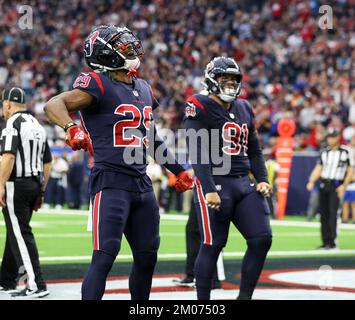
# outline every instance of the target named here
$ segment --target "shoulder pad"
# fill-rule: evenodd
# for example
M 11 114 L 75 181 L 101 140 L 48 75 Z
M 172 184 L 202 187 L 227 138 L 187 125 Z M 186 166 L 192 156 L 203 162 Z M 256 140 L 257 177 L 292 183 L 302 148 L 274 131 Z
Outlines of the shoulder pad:
M 80 89 L 86 90 L 89 92 L 95 89 L 95 88 L 99 89 L 100 92 L 103 96 L 104 92 L 104 87 L 101 79 L 99 74 L 92 72 L 84 73 L 86 72 L 81 72 L 74 82 L 73 85 L 73 89 L 79 88 Z
M 198 98 L 200 97 L 197 95 L 193 95 L 187 99 L 185 106 L 185 117 L 188 118 L 193 118 L 197 117 L 200 113 L 205 113 L 205 108 L 201 101 Z

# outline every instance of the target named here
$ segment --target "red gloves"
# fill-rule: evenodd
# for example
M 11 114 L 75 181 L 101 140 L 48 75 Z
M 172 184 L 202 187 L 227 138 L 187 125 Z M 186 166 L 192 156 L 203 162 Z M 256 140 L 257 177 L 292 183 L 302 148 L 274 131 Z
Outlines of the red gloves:
M 69 127 L 66 132 L 67 136 L 66 137 L 66 144 L 74 150 L 78 150 L 82 149 L 89 152 L 92 157 L 94 154 L 93 148 L 90 140 L 87 134 L 81 129 L 80 129 L 78 125 L 74 125 L 70 127 Z
M 187 190 L 192 189 L 194 186 L 194 180 L 191 174 L 186 171 L 182 171 L 184 172 L 180 172 L 177 176 L 177 180 L 175 184 L 175 188 L 177 192 L 183 192 Z

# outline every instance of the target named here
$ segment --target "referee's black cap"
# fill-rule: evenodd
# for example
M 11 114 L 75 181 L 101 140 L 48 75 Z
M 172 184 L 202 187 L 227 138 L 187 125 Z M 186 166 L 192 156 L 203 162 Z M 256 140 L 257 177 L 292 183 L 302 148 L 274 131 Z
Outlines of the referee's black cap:
M 340 131 L 336 128 L 329 128 L 327 131 L 327 137 L 336 137 L 340 135 Z
M 11 88 L 10 88 L 3 90 L 1 97 L 1 100 L 2 102 L 7 100 L 9 101 L 18 102 L 16 103 L 24 104 L 25 102 L 25 94 L 24 90 L 18 87 L 13 87 Z

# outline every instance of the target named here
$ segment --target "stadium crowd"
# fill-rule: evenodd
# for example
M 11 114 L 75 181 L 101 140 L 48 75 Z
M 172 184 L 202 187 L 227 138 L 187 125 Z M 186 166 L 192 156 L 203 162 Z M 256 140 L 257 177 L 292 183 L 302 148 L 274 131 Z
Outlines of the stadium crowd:
M 46 127 L 51 147 L 60 148 L 64 146 L 64 131 L 47 122 L 42 106 L 52 96 L 62 91 L 70 89 L 75 77 L 86 67 L 83 57 L 83 43 L 93 26 L 105 24 L 125 25 L 132 29 L 144 43 L 145 55 L 140 72 L 141 77 L 147 79 L 161 105 L 156 118 L 159 130 L 181 128 L 185 98 L 202 89 L 201 82 L 205 65 L 216 55 L 226 55 L 234 57 L 243 70 L 243 84 L 242 97 L 248 98 L 254 107 L 256 122 L 263 146 L 266 150 L 273 147 L 277 133 L 277 123 L 281 118 L 292 117 L 297 123 L 295 150 L 299 151 L 318 150 L 322 147 L 327 127 L 332 126 L 342 130 L 344 142 L 350 143 L 355 132 L 355 93 L 353 79 L 353 69 L 355 37 L 354 16 L 355 7 L 347 0 L 283 0 L 245 0 L 237 1 L 189 0 L 175 1 L 81 0 L 71 1 L 69 6 L 54 0 L 29 0 L 26 4 L 31 6 L 33 11 L 33 29 L 21 30 L 18 25 L 20 4 L 10 1 L 0 0 L 3 9 L 0 13 L 0 88 L 11 85 L 19 85 L 26 91 L 29 108 Z M 318 24 L 320 16 L 319 7 L 324 4 L 330 5 L 333 11 L 333 29 L 322 30 Z M 177 134 L 176 138 L 183 147 L 182 138 Z

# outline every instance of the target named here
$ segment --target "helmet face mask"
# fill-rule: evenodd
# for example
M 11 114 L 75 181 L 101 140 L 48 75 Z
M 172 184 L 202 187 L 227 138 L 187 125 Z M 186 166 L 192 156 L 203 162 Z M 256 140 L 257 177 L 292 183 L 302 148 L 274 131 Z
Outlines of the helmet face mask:
M 112 38 L 109 42 L 113 49 L 121 55 L 123 59 L 128 59 L 132 60 L 136 58 L 136 57 L 141 58 L 142 58 L 144 54 L 143 47 L 140 40 L 138 40 L 130 31 L 126 31 L 122 33 L 119 33 Z
M 228 103 L 233 101 L 240 94 L 242 82 L 242 74 L 238 65 L 233 59 L 224 57 L 217 57 L 212 60 L 207 66 L 205 72 L 205 76 L 204 85 L 208 92 L 216 95 L 223 101 Z
M 101 26 L 92 31 L 92 32 L 85 41 L 85 47 L 84 51 L 87 64 L 94 70 L 107 71 L 139 69 L 140 64 L 140 59 L 143 57 L 144 53 L 143 47 L 141 41 L 127 28 L 119 28 L 112 26 Z
M 217 82 L 220 89 L 220 93 L 218 95 L 223 101 L 228 102 L 232 102 L 236 98 L 238 93 L 240 90 L 241 81 L 241 77 L 239 76 L 228 74 L 223 74 L 219 76 L 217 76 L 216 82 Z

